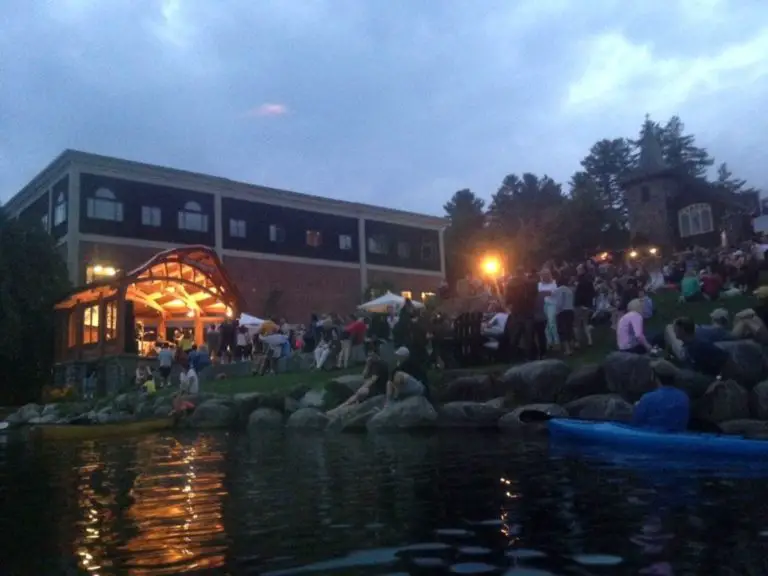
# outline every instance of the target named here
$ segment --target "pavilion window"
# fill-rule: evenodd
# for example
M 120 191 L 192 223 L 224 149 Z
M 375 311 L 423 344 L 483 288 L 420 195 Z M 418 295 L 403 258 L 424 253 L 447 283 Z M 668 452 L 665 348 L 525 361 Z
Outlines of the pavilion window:
M 117 301 L 113 300 L 105 303 L 105 341 L 113 341 L 117 339 L 117 322 L 118 310 Z
M 714 230 L 714 225 L 711 207 L 709 204 L 700 203 L 688 206 L 682 209 L 678 213 L 678 221 L 680 236 L 682 238 L 703 234 L 710 233 Z
M 208 215 L 203 212 L 199 203 L 191 201 L 185 204 L 183 209 L 178 212 L 178 229 L 185 230 L 204 233 L 208 232 Z
M 99 339 L 99 304 L 86 308 L 83 313 L 83 344 L 85 345 L 98 343 Z
M 123 204 L 117 200 L 113 192 L 106 188 L 99 188 L 92 197 L 87 198 L 87 217 L 91 219 L 119 222 L 123 222 Z

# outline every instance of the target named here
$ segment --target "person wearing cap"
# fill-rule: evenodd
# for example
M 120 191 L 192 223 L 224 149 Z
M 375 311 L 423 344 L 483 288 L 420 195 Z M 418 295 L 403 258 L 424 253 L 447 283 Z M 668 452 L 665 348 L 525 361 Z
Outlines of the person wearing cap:
M 395 351 L 396 365 L 389 380 L 392 381 L 396 372 L 404 372 L 415 378 L 421 382 L 426 382 L 427 376 L 425 368 L 414 361 L 408 348 L 402 346 Z
M 427 388 L 423 383 L 411 375 L 403 371 L 398 370 L 394 374 L 393 378 L 387 383 L 386 396 L 387 402 L 398 401 L 411 397 L 418 396 L 427 396 Z
M 704 341 L 714 343 L 733 339 L 733 335 L 729 328 L 730 314 L 725 308 L 718 308 L 711 313 L 710 317 L 713 322 L 709 325 L 702 325 L 696 326 L 696 337 Z
M 728 352 L 712 343 L 697 337 L 695 323 L 689 318 L 677 318 L 673 324 L 675 336 L 682 344 L 684 356 L 691 368 L 706 375 L 716 377 L 722 377 L 724 373 L 730 371 L 732 361 Z
M 656 389 L 643 395 L 634 408 L 632 420 L 632 426 L 667 432 L 682 432 L 687 429 L 690 417 L 690 400 L 687 394 L 674 386 L 676 370 L 675 366 L 663 359 L 652 364 L 652 372 L 655 383 Z

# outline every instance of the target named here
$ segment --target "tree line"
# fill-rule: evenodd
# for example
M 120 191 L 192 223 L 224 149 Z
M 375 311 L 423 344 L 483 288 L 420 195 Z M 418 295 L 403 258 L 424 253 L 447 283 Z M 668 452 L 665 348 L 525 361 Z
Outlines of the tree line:
M 488 204 L 468 188 L 456 192 L 443 207 L 450 222 L 445 237 L 448 280 L 454 280 L 475 269 L 478 255 L 488 250 L 503 252 L 517 265 L 535 265 L 550 259 L 580 258 L 604 250 L 619 249 L 628 246 L 630 239 L 626 205 L 621 183 L 639 166 L 640 144 L 649 133 L 657 137 L 665 164 L 681 173 L 713 182 L 734 193 L 754 192 L 745 181 L 734 176 L 725 162 L 719 164 L 714 180 L 708 176 L 716 161 L 706 149 L 697 145 L 694 134 L 685 133 L 684 124 L 678 116 L 672 116 L 664 125 L 646 116 L 636 138 L 606 138 L 595 143 L 580 163 L 580 167 L 565 186 L 546 175 L 541 176 L 530 173 L 506 175 Z

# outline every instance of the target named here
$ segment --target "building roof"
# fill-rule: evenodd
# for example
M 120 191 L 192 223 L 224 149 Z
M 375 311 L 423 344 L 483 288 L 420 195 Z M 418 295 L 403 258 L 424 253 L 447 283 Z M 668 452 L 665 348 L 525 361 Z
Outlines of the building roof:
M 141 174 L 163 180 L 165 185 L 178 187 L 193 186 L 224 194 L 251 197 L 255 201 L 262 201 L 266 203 L 283 201 L 310 210 L 314 208 L 337 211 L 341 213 L 371 218 L 388 218 L 395 221 L 433 227 L 447 227 L 447 218 L 422 214 L 399 209 L 376 206 L 344 200 L 332 199 L 314 195 L 273 188 L 190 171 L 67 149 L 58 156 L 18 193 L 11 198 L 4 206 L 12 213 L 19 211 L 37 196 L 36 192 L 51 185 L 52 179 L 60 177 L 62 171 L 72 165 L 84 168 L 93 167 L 113 172 L 117 178 L 122 174 L 129 178 L 131 174 Z

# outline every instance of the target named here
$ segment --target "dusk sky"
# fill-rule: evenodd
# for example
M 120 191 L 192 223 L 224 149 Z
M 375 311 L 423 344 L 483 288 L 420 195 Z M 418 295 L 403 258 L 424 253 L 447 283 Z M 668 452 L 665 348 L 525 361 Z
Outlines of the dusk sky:
M 66 147 L 196 171 L 307 193 L 437 214 L 454 191 L 468 187 L 487 199 L 508 172 L 546 173 L 565 184 L 596 139 L 636 135 L 646 112 L 659 121 L 678 113 L 700 144 L 752 185 L 768 190 L 767 142 L 768 126 L 768 2 L 748 0 L 280 0 L 5 0 L 0 38 L 0 200 L 5 201 Z

